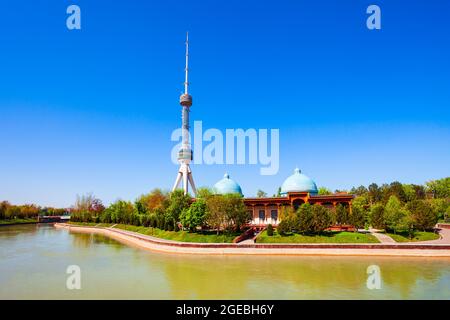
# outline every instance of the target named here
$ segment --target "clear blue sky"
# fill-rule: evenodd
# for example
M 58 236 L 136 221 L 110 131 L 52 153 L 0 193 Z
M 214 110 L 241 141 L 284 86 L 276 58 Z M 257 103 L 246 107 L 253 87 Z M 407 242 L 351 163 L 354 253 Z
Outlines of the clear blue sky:
M 171 131 L 180 125 L 179 95 L 183 90 L 184 46 L 185 31 L 190 31 L 191 55 L 191 92 L 194 98 L 190 120 L 202 120 L 204 128 L 280 128 L 280 170 L 276 176 L 260 176 L 259 165 L 193 165 L 194 178 L 198 186 L 211 186 L 227 172 L 241 184 L 244 194 L 251 197 L 260 188 L 272 195 L 297 165 L 320 186 L 338 189 L 397 180 L 406 183 L 423 183 L 428 180 L 449 176 L 450 159 L 450 27 L 448 21 L 449 1 L 323 1 L 246 1 L 238 0 L 216 1 L 107 1 L 1 0 L 0 8 L 0 198 L 16 203 L 36 203 L 41 205 L 70 206 L 78 194 L 92 192 L 107 204 L 119 198 L 131 200 L 155 187 L 170 189 L 178 169 L 170 160 L 170 152 L 175 143 L 170 141 Z M 66 7 L 71 4 L 80 5 L 82 13 L 82 31 L 69 31 L 66 27 Z M 366 28 L 366 7 L 377 3 L 382 9 L 382 30 L 373 32 Z

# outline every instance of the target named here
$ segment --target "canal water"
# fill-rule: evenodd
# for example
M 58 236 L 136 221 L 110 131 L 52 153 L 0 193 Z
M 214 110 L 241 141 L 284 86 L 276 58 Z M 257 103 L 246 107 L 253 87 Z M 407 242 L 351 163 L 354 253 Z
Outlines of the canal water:
M 216 256 L 169 254 L 152 252 L 128 246 L 101 235 L 74 233 L 48 225 L 0 226 L 0 299 L 450 299 L 450 259 L 436 258 L 426 258 L 291 256 Z M 65 283 L 70 275 L 65 272 L 70 265 L 78 265 L 81 271 L 81 290 L 68 290 Z M 368 289 L 367 284 L 367 268 L 372 265 L 380 267 L 381 289 Z

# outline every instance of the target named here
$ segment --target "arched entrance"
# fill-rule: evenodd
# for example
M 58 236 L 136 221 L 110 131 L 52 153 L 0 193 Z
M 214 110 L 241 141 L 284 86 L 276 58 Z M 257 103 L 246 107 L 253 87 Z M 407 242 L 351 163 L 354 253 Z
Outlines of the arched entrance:
M 295 211 L 303 204 L 305 203 L 303 199 L 294 199 L 292 202 L 292 206 Z

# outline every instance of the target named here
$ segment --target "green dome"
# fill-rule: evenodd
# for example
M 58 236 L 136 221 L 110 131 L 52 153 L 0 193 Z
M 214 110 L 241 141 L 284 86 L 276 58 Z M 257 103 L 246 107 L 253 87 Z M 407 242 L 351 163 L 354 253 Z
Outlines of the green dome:
M 238 183 L 237 183 L 232 179 L 230 178 L 228 174 L 225 174 L 223 178 L 215 184 L 213 188 L 213 192 L 216 194 L 238 194 L 243 195 L 242 192 L 241 188 Z
M 318 192 L 317 186 L 313 180 L 307 176 L 301 173 L 301 172 L 297 167 L 292 175 L 285 180 L 281 187 L 281 194 L 286 196 L 288 192 L 307 192 L 311 194 L 316 195 Z

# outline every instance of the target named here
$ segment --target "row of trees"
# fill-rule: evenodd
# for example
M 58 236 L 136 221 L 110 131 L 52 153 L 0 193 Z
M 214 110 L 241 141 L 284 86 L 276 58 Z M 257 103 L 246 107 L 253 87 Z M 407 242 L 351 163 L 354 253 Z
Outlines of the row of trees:
M 424 231 L 433 229 L 439 219 L 439 211 L 431 205 L 430 201 L 422 200 L 414 200 L 403 204 L 396 196 L 392 195 L 384 206 L 381 202 L 370 207 L 369 216 L 372 227 L 379 229 L 384 229 L 395 233 L 403 231 L 407 231 L 411 234 L 415 230 L 420 230 Z M 447 209 L 446 214 L 450 214 L 450 205 Z
M 0 204 L 0 220 L 23 219 L 32 219 L 37 218 L 40 214 L 40 216 L 47 215 L 62 215 L 68 212 L 64 209 L 59 209 L 55 208 L 47 207 L 42 208 L 33 204 L 19 205 L 13 205 L 6 201 L 2 201 Z
M 302 205 L 295 211 L 290 207 L 286 207 L 281 210 L 280 218 L 280 222 L 277 229 L 280 234 L 284 234 L 289 232 L 310 233 L 321 233 L 326 229 L 334 225 L 352 225 L 359 229 L 365 225 L 366 221 L 365 211 L 359 209 L 350 211 L 347 207 L 339 204 L 335 210 L 318 204 L 311 205 L 307 203 Z
M 155 227 L 166 230 L 177 231 L 181 228 L 194 232 L 198 229 L 214 229 L 218 233 L 222 231 L 232 232 L 239 229 L 251 219 L 250 213 L 246 210 L 242 197 L 238 195 L 214 195 L 207 189 L 198 190 L 197 198 L 194 202 L 189 195 L 184 195 L 182 189 L 170 193 L 164 192 L 159 189 L 155 189 L 151 192 L 138 198 L 134 203 L 129 201 L 119 200 L 113 203 L 109 207 L 105 208 L 98 199 L 91 195 L 86 195 L 78 198 L 71 212 L 71 220 L 80 222 L 113 223 L 131 224 L 136 226 Z

